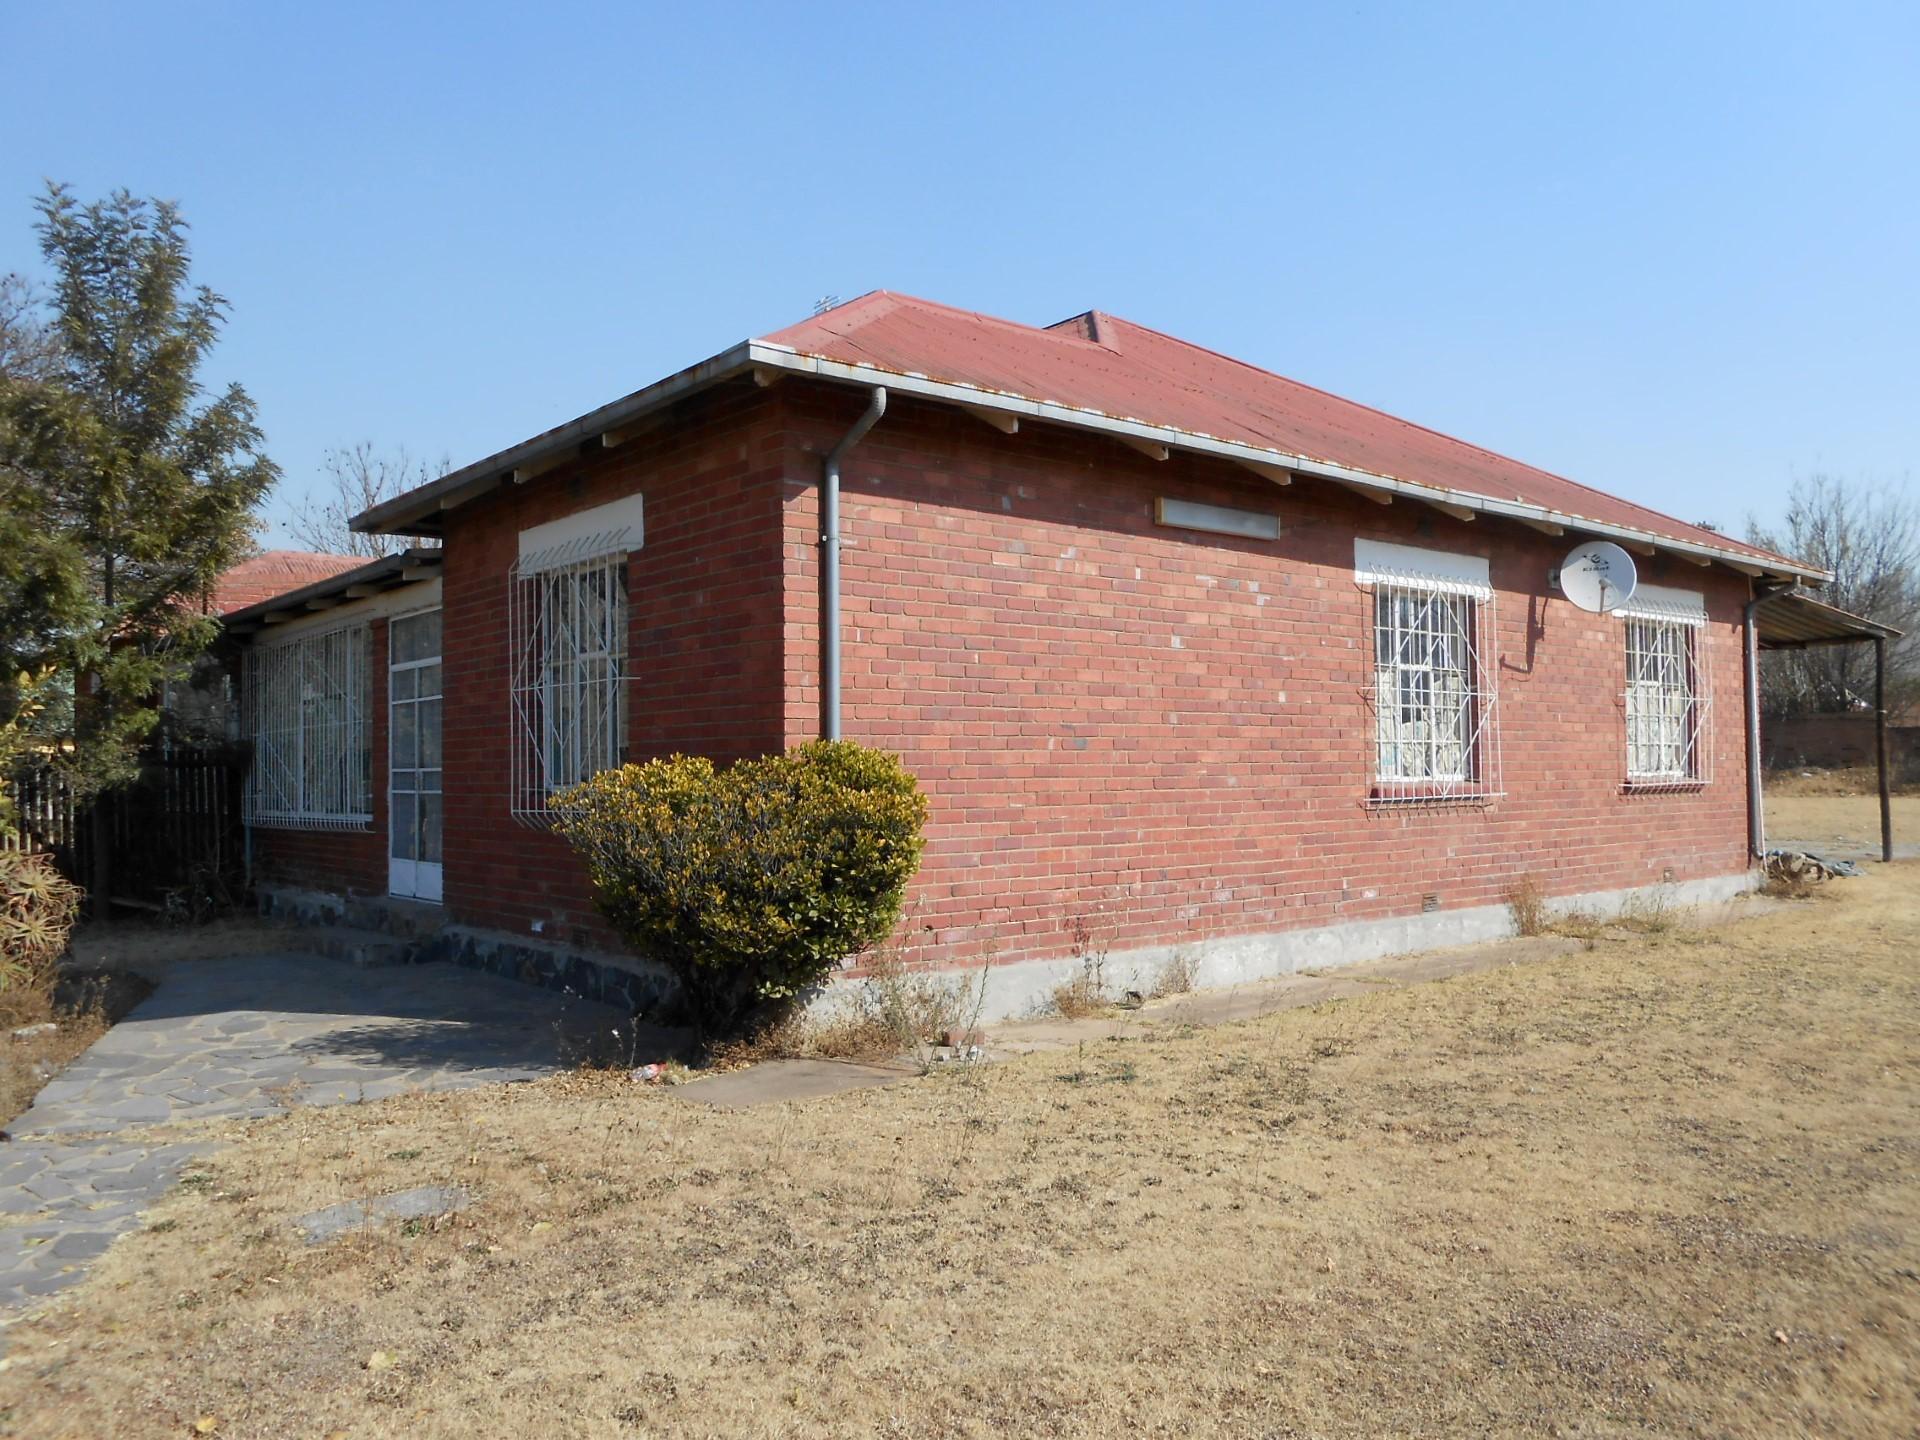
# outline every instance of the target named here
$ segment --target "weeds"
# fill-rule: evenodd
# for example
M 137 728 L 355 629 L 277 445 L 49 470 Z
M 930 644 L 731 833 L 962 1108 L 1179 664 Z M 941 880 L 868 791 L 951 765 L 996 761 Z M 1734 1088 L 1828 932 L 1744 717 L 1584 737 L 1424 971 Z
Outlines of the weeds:
M 1191 950 L 1184 945 L 1175 948 L 1154 979 L 1149 998 L 1162 998 L 1190 993 L 1195 987 L 1197 963 Z
M 1073 952 L 1078 968 L 1071 978 L 1054 989 L 1050 998 L 1050 1010 L 1065 1019 L 1081 1019 L 1105 1013 L 1110 1007 L 1105 970 L 1108 946 L 1087 918 L 1083 916 L 1075 919 L 1072 926 Z
M 1544 891 L 1535 878 L 1531 874 L 1520 876 L 1508 890 L 1507 899 L 1516 934 L 1523 937 L 1535 937 L 1548 933 L 1550 923 Z
M 1584 909 L 1573 909 L 1562 913 L 1548 923 L 1540 933 L 1581 941 L 1591 950 L 1606 933 L 1608 925 L 1596 912 Z
M 875 953 L 859 988 L 822 1016 L 796 1007 L 748 1037 L 717 1047 L 711 1058 L 720 1066 L 735 1066 L 779 1058 L 891 1061 L 906 1056 L 923 1071 L 932 1068 L 936 1050 L 954 1037 L 978 1036 L 992 951 L 983 954 L 979 967 L 959 975 L 915 971 L 908 966 L 895 945 Z
M 1666 934 L 1676 928 L 1682 917 L 1672 898 L 1672 892 L 1663 886 L 1631 893 L 1612 923 L 1616 928 L 1632 934 L 1653 936 Z

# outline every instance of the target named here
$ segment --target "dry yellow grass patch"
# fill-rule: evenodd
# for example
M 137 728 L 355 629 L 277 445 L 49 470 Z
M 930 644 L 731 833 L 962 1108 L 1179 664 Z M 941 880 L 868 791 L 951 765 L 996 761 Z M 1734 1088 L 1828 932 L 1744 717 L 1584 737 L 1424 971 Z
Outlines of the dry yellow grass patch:
M 1787 907 L 1718 932 L 1664 930 L 1567 956 L 1182 1035 L 1123 1041 L 796 1106 L 724 1114 L 598 1077 L 309 1113 L 250 1126 L 57 1309 L 12 1328 L 0 1412 L 19 1436 L 171 1435 L 205 1418 L 220 1436 L 1063 1435 L 1912 1435 L 1920 1424 L 1920 978 L 1920 867 L 1905 865 L 1845 884 L 1836 902 Z M 433 1181 L 470 1187 L 469 1212 L 309 1249 L 287 1222 L 317 1205 Z

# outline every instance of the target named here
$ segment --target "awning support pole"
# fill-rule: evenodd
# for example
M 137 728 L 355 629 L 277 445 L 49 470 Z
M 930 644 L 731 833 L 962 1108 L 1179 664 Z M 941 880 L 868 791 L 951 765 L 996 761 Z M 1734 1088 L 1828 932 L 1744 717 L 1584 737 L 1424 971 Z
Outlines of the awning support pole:
M 1881 834 L 1882 860 L 1889 863 L 1893 860 L 1888 723 L 1886 684 L 1887 639 L 1883 636 L 1874 639 L 1875 663 L 1875 718 L 1877 771 Z

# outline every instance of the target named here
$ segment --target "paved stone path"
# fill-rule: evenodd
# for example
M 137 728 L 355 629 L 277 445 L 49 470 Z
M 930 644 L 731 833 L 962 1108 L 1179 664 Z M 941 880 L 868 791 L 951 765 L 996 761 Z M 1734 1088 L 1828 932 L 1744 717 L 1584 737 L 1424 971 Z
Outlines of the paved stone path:
M 85 1264 L 137 1223 L 141 1212 L 176 1182 L 191 1160 L 214 1147 L 193 1137 L 147 1136 L 151 1126 L 261 1116 L 291 1105 L 355 1103 L 414 1090 L 442 1090 L 536 1078 L 574 1063 L 625 1017 L 612 1009 L 467 969 L 438 965 L 369 970 L 301 953 L 184 962 L 165 968 L 158 990 L 42 1091 L 30 1108 L 7 1127 L 13 1139 L 0 1145 L 0 1326 L 25 1304 L 82 1278 Z

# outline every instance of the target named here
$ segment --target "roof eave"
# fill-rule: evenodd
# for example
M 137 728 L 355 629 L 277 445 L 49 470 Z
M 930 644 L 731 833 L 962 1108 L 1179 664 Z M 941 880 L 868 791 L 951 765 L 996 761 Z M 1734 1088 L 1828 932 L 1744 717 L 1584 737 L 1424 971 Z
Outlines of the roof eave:
M 1008 414 L 1231 460 L 1258 469 L 1263 467 L 1319 477 L 1372 492 L 1635 544 L 1669 552 L 1700 564 L 1721 563 L 1752 577 L 1775 577 L 1826 583 L 1831 573 L 1783 559 L 1774 559 L 1473 492 L 1426 485 L 1318 459 L 1002 391 L 809 354 L 765 340 L 747 340 L 625 397 L 357 515 L 349 523 L 354 531 L 407 535 L 440 533 L 440 515 L 505 483 L 529 479 L 656 410 L 711 385 L 748 372 L 785 372 L 868 387 L 879 385 L 931 400 Z
M 1425 485 L 1312 458 L 1005 392 L 804 353 L 763 341 L 750 341 L 747 348 L 750 365 L 868 386 L 877 385 L 939 401 L 992 410 L 1220 457 L 1256 467 L 1278 468 L 1433 505 L 1446 506 L 1653 547 L 1700 562 L 1719 562 L 1750 576 L 1778 576 L 1827 583 L 1832 573 L 1783 559 L 1777 560 L 1496 497 Z
M 359 532 L 408 535 L 439 533 L 439 515 L 516 478 L 526 480 L 538 469 L 550 468 L 556 454 L 565 456 L 674 401 L 747 370 L 750 342 L 742 342 L 697 364 L 558 427 L 460 469 L 352 517 L 348 528 Z
M 220 616 L 222 628 L 231 633 L 250 633 L 270 625 L 324 610 L 359 596 L 349 596 L 348 591 L 389 589 L 427 578 L 426 571 L 437 571 L 443 558 L 438 548 L 411 547 L 391 555 L 377 558 L 364 565 Z

